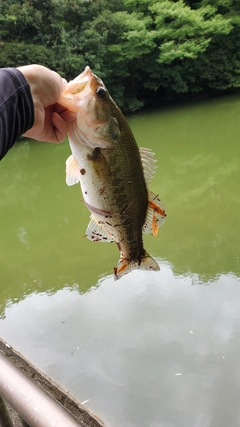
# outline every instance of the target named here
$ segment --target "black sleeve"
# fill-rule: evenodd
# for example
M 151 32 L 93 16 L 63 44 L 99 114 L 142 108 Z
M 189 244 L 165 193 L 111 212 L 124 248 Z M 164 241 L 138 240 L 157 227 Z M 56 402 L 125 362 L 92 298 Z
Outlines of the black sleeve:
M 12 68 L 0 68 L 0 160 L 1 160 L 19 137 L 33 126 L 34 120 L 34 109 L 33 102 L 29 85 L 22 73 L 18 69 Z

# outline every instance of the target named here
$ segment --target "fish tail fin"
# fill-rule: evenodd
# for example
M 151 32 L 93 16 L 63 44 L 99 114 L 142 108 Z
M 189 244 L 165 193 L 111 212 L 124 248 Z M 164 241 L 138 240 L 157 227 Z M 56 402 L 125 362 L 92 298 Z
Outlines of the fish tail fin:
M 140 262 L 137 260 L 129 260 L 125 259 L 127 258 L 121 257 L 118 263 L 117 267 L 114 268 L 114 279 L 117 280 L 121 278 L 124 275 L 130 272 L 130 271 L 139 269 L 142 270 L 158 271 L 161 269 L 160 268 L 157 262 L 145 251 L 142 257 L 141 258 Z

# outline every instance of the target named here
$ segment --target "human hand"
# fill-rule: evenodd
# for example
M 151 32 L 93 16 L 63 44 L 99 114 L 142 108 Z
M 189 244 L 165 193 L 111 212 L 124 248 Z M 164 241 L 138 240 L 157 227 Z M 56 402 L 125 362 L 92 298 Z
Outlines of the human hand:
M 23 135 L 40 141 L 46 141 L 56 143 L 60 143 L 65 139 L 68 129 L 68 124 L 76 119 L 76 114 L 72 113 L 62 106 L 57 103 L 64 86 L 64 81 L 59 74 L 43 66 L 34 64 L 17 68 L 21 71 L 30 86 L 34 107 L 34 123 L 31 129 L 30 129 Z

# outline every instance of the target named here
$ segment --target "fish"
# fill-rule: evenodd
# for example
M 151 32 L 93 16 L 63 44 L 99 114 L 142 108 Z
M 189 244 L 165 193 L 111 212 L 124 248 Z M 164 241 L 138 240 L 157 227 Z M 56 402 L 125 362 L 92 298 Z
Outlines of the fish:
M 66 182 L 69 186 L 80 183 L 84 203 L 91 214 L 85 236 L 93 242 L 115 242 L 120 252 L 120 258 L 113 270 L 115 281 L 135 269 L 154 271 L 160 270 L 158 263 L 148 254 L 143 245 L 143 233 L 157 235 L 159 226 L 166 220 L 166 209 L 161 199 L 148 188 L 156 166 L 153 152 L 148 148 L 139 148 L 129 125 L 121 110 L 114 101 L 102 80 L 94 74 L 90 67 L 86 66 L 83 72 L 73 80 L 65 84 L 58 103 L 77 115 L 76 120 L 69 124 L 68 135 L 70 148 L 72 153 L 66 162 Z

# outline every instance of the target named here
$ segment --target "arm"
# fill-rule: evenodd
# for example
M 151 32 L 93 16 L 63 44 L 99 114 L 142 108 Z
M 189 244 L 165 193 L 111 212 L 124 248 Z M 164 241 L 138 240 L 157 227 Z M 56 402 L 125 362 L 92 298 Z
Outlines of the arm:
M 34 122 L 34 108 L 31 94 L 30 87 L 23 75 L 19 70 L 12 68 L 7 68 L 5 69 L 0 69 L 0 159 L 2 159 L 15 142 L 20 136 L 22 134 L 32 127 Z
M 57 103 L 64 85 L 63 81 L 60 75 L 53 71 L 45 67 L 33 64 L 21 67 L 17 69 L 13 68 L 0 69 L 0 159 L 5 155 L 19 137 L 23 134 L 28 137 L 33 138 L 39 141 L 46 141 L 58 143 L 62 142 L 66 136 L 68 128 L 68 123 L 75 120 L 76 116 Z

